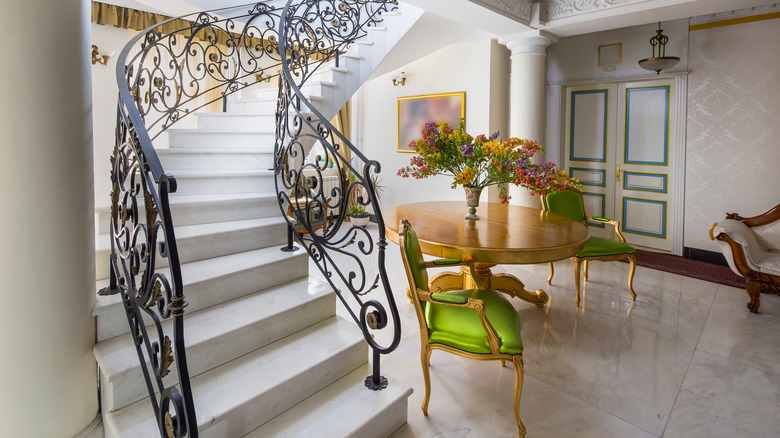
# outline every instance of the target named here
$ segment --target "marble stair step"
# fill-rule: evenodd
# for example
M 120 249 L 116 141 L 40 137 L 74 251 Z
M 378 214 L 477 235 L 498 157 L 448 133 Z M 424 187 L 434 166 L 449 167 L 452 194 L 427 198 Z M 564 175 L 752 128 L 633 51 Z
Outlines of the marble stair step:
M 252 193 L 268 191 L 274 184 L 274 172 L 270 170 L 200 170 L 179 170 L 175 172 L 177 183 L 176 196 L 189 195 Z
M 178 129 L 172 128 L 168 130 L 170 148 L 231 148 L 236 149 L 247 148 L 251 149 L 264 148 L 273 148 L 275 141 L 275 127 L 259 127 L 252 130 L 245 130 L 241 132 L 222 130 L 190 129 Z
M 275 113 L 277 104 L 276 94 L 273 98 L 269 97 L 255 98 L 245 98 L 229 100 L 228 108 L 228 112 L 245 113 Z M 308 98 L 313 105 L 318 109 L 324 104 L 325 99 L 320 96 L 308 96 Z
M 283 252 L 277 247 L 270 247 L 181 264 L 184 297 L 188 303 L 187 312 L 192 312 L 251 294 L 255 292 L 292 281 L 308 275 L 308 256 L 302 249 L 292 252 Z M 97 342 L 127 333 L 129 329 L 120 296 L 116 294 L 108 296 L 98 296 L 92 311 L 97 320 Z M 97 281 L 97 290 L 108 286 L 109 280 Z M 167 273 L 167 269 L 163 268 L 163 272 Z
M 273 156 L 273 147 L 254 149 L 204 148 L 191 148 L 157 149 L 157 153 L 166 171 L 175 175 L 180 170 L 191 170 L 202 169 L 213 170 L 217 169 L 230 170 L 265 170 L 272 169 L 274 165 Z
M 247 130 L 251 131 L 260 128 L 275 127 L 275 114 L 273 110 L 268 112 L 259 114 L 225 113 L 197 113 L 197 125 L 198 129 L 214 130 L 229 130 L 238 131 Z
M 249 432 L 364 364 L 368 353 L 366 344 L 359 329 L 352 323 L 335 316 L 195 377 L 191 381 L 200 437 L 239 437 Z M 143 399 L 120 410 L 104 414 L 106 437 L 134 438 L 155 436 L 159 434 L 148 398 Z
M 189 373 L 193 377 L 317 323 L 335 315 L 335 295 L 325 283 L 304 278 L 185 315 L 185 340 Z M 148 396 L 137 354 L 130 333 L 97 343 L 93 349 L 100 371 L 102 412 L 112 412 Z M 174 384 L 179 380 L 175 363 L 164 381 L 166 385 Z M 172 333 L 173 320 L 169 319 L 163 323 L 164 333 Z
M 366 364 L 325 388 L 248 434 L 243 438 L 307 438 L 311 437 L 330 438 L 387 438 L 407 422 L 408 397 L 414 391 L 403 383 L 383 373 L 388 379 L 388 387 L 380 391 L 372 391 L 364 386 L 364 379 L 372 373 L 371 364 Z
M 331 81 L 318 80 L 313 77 L 309 77 L 301 88 L 301 90 L 305 96 L 319 96 L 327 99 L 328 94 L 330 93 L 329 89 L 335 88 L 337 84 Z M 278 95 L 278 89 L 273 88 L 263 87 L 254 91 L 255 96 L 258 98 L 271 98 L 276 99 Z
M 252 250 L 269 247 L 281 247 L 287 243 L 286 232 L 287 228 L 286 221 L 281 217 L 262 218 L 234 221 L 192 225 L 183 225 L 175 228 L 180 263 L 187 263 Z M 96 248 L 96 280 L 103 280 L 109 277 L 110 238 L 108 233 L 97 235 Z M 168 266 L 168 258 L 159 259 L 158 267 Z
M 281 212 L 275 192 L 265 192 L 263 193 L 250 193 L 206 195 L 178 195 L 174 194 L 170 196 L 171 214 L 175 226 L 202 224 L 269 217 L 279 217 Z M 107 234 L 110 230 L 110 209 L 106 207 L 96 207 L 98 234 Z M 144 205 L 142 199 L 139 199 L 139 208 L 143 213 Z

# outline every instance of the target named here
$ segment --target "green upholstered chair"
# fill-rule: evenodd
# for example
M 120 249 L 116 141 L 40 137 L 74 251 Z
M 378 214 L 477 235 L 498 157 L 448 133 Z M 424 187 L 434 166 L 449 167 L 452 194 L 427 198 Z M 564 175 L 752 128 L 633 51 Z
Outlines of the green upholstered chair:
M 574 263 L 576 290 L 575 301 L 578 307 L 580 303 L 580 267 L 584 261 L 583 272 L 584 281 L 588 280 L 588 261 L 613 261 L 628 258 L 630 263 L 630 269 L 628 279 L 628 288 L 633 300 L 637 299 L 633 287 L 633 278 L 635 271 L 636 260 L 635 255 L 635 248 L 625 242 L 625 238 L 620 231 L 620 225 L 619 221 L 596 217 L 586 216 L 584 208 L 582 193 L 576 189 L 568 188 L 559 192 L 549 193 L 542 197 L 542 206 L 543 210 L 561 214 L 577 221 L 587 226 L 588 221 L 613 225 L 619 241 L 591 236 L 581 251 L 571 258 Z M 551 284 L 554 273 L 554 267 L 550 262 L 550 274 L 547 284 Z
M 429 367 L 432 350 L 438 349 L 463 357 L 480 360 L 502 360 L 502 367 L 506 361 L 511 361 L 515 368 L 514 411 L 520 437 L 525 436 L 525 428 L 519 416 L 519 405 L 524 375 L 523 346 L 520 335 L 521 323 L 517 311 L 499 291 L 481 289 L 461 290 L 433 293 L 429 292 L 427 268 L 460 263 L 460 260 L 446 260 L 424 261 L 416 234 L 407 220 L 401 220 L 399 226 L 399 244 L 409 283 L 409 293 L 415 308 L 421 332 L 421 357 L 425 388 L 425 394 L 422 406 L 423 413 L 427 416 L 427 409 L 430 396 L 430 378 Z M 477 285 L 482 284 L 476 279 Z

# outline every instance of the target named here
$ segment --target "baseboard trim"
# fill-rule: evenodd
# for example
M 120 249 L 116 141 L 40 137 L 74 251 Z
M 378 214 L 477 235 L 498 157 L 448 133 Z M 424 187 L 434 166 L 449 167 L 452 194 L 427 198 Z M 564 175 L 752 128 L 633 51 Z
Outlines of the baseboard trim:
M 104 437 L 104 434 L 102 424 L 102 415 L 99 411 L 93 421 L 82 431 L 73 438 L 100 438 Z
M 724 266 L 728 266 L 728 263 L 722 253 L 718 252 L 688 247 L 684 247 L 683 256 L 688 258 Z

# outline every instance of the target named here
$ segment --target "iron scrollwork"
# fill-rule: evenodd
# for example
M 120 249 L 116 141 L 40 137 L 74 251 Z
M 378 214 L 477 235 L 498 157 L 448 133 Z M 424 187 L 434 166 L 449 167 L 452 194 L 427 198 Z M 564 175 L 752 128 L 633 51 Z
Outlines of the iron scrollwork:
M 115 146 L 112 158 L 110 285 L 101 294 L 119 293 L 123 304 L 161 436 L 172 437 L 198 437 L 198 431 L 184 343 L 184 314 L 187 303 L 183 293 L 181 269 L 168 196 L 176 191 L 176 178 L 164 171 L 152 143 L 160 134 L 185 117 L 260 81 L 269 81 L 278 76 L 280 61 L 276 29 L 281 11 L 262 2 L 252 5 L 199 13 L 166 21 L 141 32 L 128 43 L 118 58 L 117 77 L 119 92 Z M 162 322 L 172 320 L 171 333 L 165 333 Z M 177 376 L 174 382 L 169 376 L 172 366 L 176 366 Z
M 198 437 L 198 431 L 184 343 L 185 298 L 169 198 L 176 190 L 175 176 L 165 173 L 151 141 L 190 114 L 260 82 L 278 81 L 279 95 L 276 154 L 277 190 L 282 213 L 292 227 L 287 211 L 292 197 L 302 200 L 293 204 L 293 215 L 299 217 L 306 233 L 296 232 L 296 236 L 328 279 L 361 329 L 374 352 L 374 373 L 365 383 L 374 390 L 387 384 L 379 374 L 379 355 L 395 350 L 400 340 L 400 324 L 384 264 L 386 240 L 373 179 L 381 170 L 379 163 L 367 159 L 305 99 L 298 88 L 319 67 L 340 57 L 354 41 L 366 34 L 366 29 L 380 22 L 382 13 L 391 9 L 396 2 L 371 0 L 325 1 L 306 0 L 293 7 L 289 2 L 283 11 L 261 2 L 251 5 L 199 13 L 158 24 L 134 36 L 118 57 L 117 77 L 119 88 L 116 137 L 112 160 L 110 286 L 101 293 L 118 293 L 121 297 L 161 436 Z M 325 192 L 321 165 L 304 163 L 303 157 L 314 142 L 320 142 L 342 176 L 339 186 Z M 374 210 L 379 227 L 375 234 L 363 227 L 345 226 L 347 200 Z M 372 281 L 364 261 L 375 256 L 378 273 Z M 383 343 L 372 335 L 391 325 L 390 339 Z M 384 289 L 384 298 L 368 299 L 370 293 Z M 172 319 L 172 329 L 166 334 L 161 323 Z M 342 294 L 335 279 L 343 283 L 350 294 Z M 315 233 L 312 221 L 327 224 Z M 169 373 L 174 365 L 178 374 L 174 383 Z M 353 308 L 346 302 L 350 295 L 358 305 Z M 355 160 L 344 158 L 348 149 Z
M 385 249 L 387 244 L 382 216 L 378 201 L 375 181 L 382 168 L 378 162 L 367 158 L 306 99 L 299 88 L 319 69 L 330 63 L 338 65 L 339 59 L 369 28 L 383 21 L 382 13 L 396 9 L 397 1 L 355 0 L 299 1 L 291 0 L 286 4 L 279 26 L 279 50 L 284 54 L 279 84 L 275 154 L 276 190 L 280 207 L 290 229 L 298 227 L 295 237 L 308 253 L 363 332 L 366 341 L 373 350 L 373 374 L 366 379 L 366 386 L 375 390 L 384 388 L 388 381 L 380 375 L 380 355 L 392 352 L 400 341 L 400 321 L 385 267 Z M 365 227 L 346 223 L 347 209 L 351 204 L 372 210 L 378 227 Z M 338 172 L 340 183 L 329 189 L 325 189 L 324 176 L 326 169 L 323 163 L 331 163 Z M 307 161 L 306 157 L 315 145 L 322 148 L 323 154 Z M 389 327 L 391 332 L 384 337 L 382 330 Z M 320 228 L 315 225 L 322 222 L 326 225 Z

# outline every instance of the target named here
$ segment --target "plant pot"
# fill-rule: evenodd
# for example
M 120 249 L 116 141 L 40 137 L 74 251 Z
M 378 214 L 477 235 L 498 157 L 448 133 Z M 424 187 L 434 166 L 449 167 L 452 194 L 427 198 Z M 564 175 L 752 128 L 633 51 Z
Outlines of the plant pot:
M 350 218 L 350 222 L 355 226 L 359 226 L 363 227 L 367 225 L 370 221 L 370 215 L 366 214 L 367 215 L 359 215 L 361 216 L 352 215 Z

